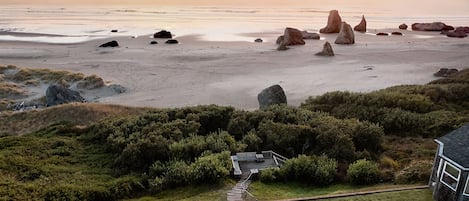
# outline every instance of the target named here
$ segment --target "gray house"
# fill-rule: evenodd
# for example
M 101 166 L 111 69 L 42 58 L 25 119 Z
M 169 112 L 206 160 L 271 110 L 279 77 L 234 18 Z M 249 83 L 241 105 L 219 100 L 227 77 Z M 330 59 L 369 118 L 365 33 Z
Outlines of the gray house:
M 434 140 L 439 145 L 436 153 L 432 174 L 429 183 L 433 191 L 433 198 L 437 201 L 469 201 L 469 124 L 467 124 L 462 127 Z

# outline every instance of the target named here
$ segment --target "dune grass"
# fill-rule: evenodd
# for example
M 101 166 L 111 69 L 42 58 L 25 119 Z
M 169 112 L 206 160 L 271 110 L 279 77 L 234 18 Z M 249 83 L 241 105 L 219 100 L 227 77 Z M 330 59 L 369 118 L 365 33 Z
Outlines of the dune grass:
M 0 136 L 24 134 L 38 130 L 60 121 L 67 121 L 77 125 L 88 125 L 92 123 L 108 117 L 115 116 L 123 117 L 140 114 L 150 109 L 146 108 L 139 108 L 106 104 L 88 103 L 71 103 L 48 108 L 42 110 L 17 113 L 4 113 L 0 114 Z

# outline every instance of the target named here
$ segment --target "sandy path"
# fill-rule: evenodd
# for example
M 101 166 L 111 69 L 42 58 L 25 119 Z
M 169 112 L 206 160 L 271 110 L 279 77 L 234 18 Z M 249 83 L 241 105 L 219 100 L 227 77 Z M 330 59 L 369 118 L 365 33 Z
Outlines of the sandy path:
M 367 34 L 356 33 L 356 44 L 348 46 L 332 44 L 337 56 L 330 58 L 318 57 L 313 55 L 322 49 L 324 41 L 334 42 L 336 34 L 322 35 L 322 40 L 308 40 L 306 46 L 296 46 L 287 51 L 276 51 L 275 36 L 282 34 L 262 33 L 249 34 L 254 38 L 260 37 L 268 41 L 263 43 L 237 42 L 210 42 L 198 40 L 197 36 L 185 36 L 176 38 L 182 43 L 178 45 L 166 45 L 163 40 L 158 40 L 159 45 L 148 45 L 151 40 L 148 36 L 135 38 L 119 37 L 113 38 L 121 43 L 121 48 L 96 48 L 100 44 L 111 39 L 105 39 L 76 44 L 55 44 L 16 42 L 0 42 L 0 64 L 10 64 L 21 66 L 71 70 L 91 74 L 96 74 L 111 82 L 129 88 L 126 93 L 100 99 L 101 102 L 113 103 L 137 106 L 174 107 L 203 104 L 231 105 L 243 109 L 254 109 L 258 107 L 256 95 L 263 89 L 273 84 L 280 84 L 285 90 L 290 105 L 298 105 L 309 96 L 319 95 L 329 91 L 340 90 L 359 91 L 364 92 L 401 84 L 422 84 L 434 79 L 433 73 L 442 67 L 463 69 L 469 65 L 469 39 L 448 38 L 437 33 L 403 31 L 404 36 L 375 36 L 373 31 Z M 392 32 L 396 30 L 376 30 Z

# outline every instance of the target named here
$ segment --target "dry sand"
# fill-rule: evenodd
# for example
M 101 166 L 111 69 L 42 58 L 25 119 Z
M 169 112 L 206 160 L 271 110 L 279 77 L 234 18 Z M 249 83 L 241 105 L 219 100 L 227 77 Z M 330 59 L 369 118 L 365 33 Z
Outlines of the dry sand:
M 182 44 L 174 45 L 163 44 L 165 40 L 158 39 L 159 44 L 150 46 L 151 36 L 144 36 L 136 38 L 124 37 L 97 40 L 74 44 L 56 44 L 21 42 L 0 42 L 0 64 L 10 64 L 24 67 L 60 69 L 82 72 L 86 74 L 95 74 L 112 83 L 122 85 L 128 89 L 125 93 L 99 99 L 100 102 L 139 106 L 166 107 L 178 107 L 205 104 L 229 105 L 243 109 L 258 109 L 257 94 L 263 89 L 274 84 L 279 84 L 284 88 L 290 105 L 298 105 L 310 96 L 320 95 L 328 91 L 342 90 L 365 92 L 402 84 L 424 84 L 436 78 L 432 75 L 441 67 L 463 69 L 469 66 L 469 39 L 449 38 L 436 32 L 424 32 L 402 31 L 405 36 L 374 36 L 376 32 L 388 32 L 401 30 L 370 30 L 367 34 L 355 33 L 356 45 L 337 45 L 333 44 L 337 34 L 321 34 L 321 40 L 308 40 L 305 46 L 294 46 L 287 51 L 276 51 L 275 38 L 282 33 L 258 33 L 248 34 L 253 40 L 258 37 L 263 38 L 265 43 L 243 42 L 212 42 L 200 40 L 199 36 L 184 36 L 175 38 Z M 331 41 L 336 57 L 321 57 L 313 55 L 321 50 L 325 41 Z M 116 39 L 122 47 L 116 48 L 98 48 L 99 44 Z

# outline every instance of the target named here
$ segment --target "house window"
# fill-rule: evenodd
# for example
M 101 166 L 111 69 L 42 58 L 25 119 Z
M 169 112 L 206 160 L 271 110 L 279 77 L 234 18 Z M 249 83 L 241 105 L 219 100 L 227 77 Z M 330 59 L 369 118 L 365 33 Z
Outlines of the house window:
M 455 191 L 456 191 L 457 186 L 460 178 L 460 170 L 454 166 L 447 162 L 445 162 L 445 163 L 441 179 L 441 182 L 446 185 L 451 189 Z
M 469 196 L 469 177 L 468 177 L 465 187 L 464 195 Z

